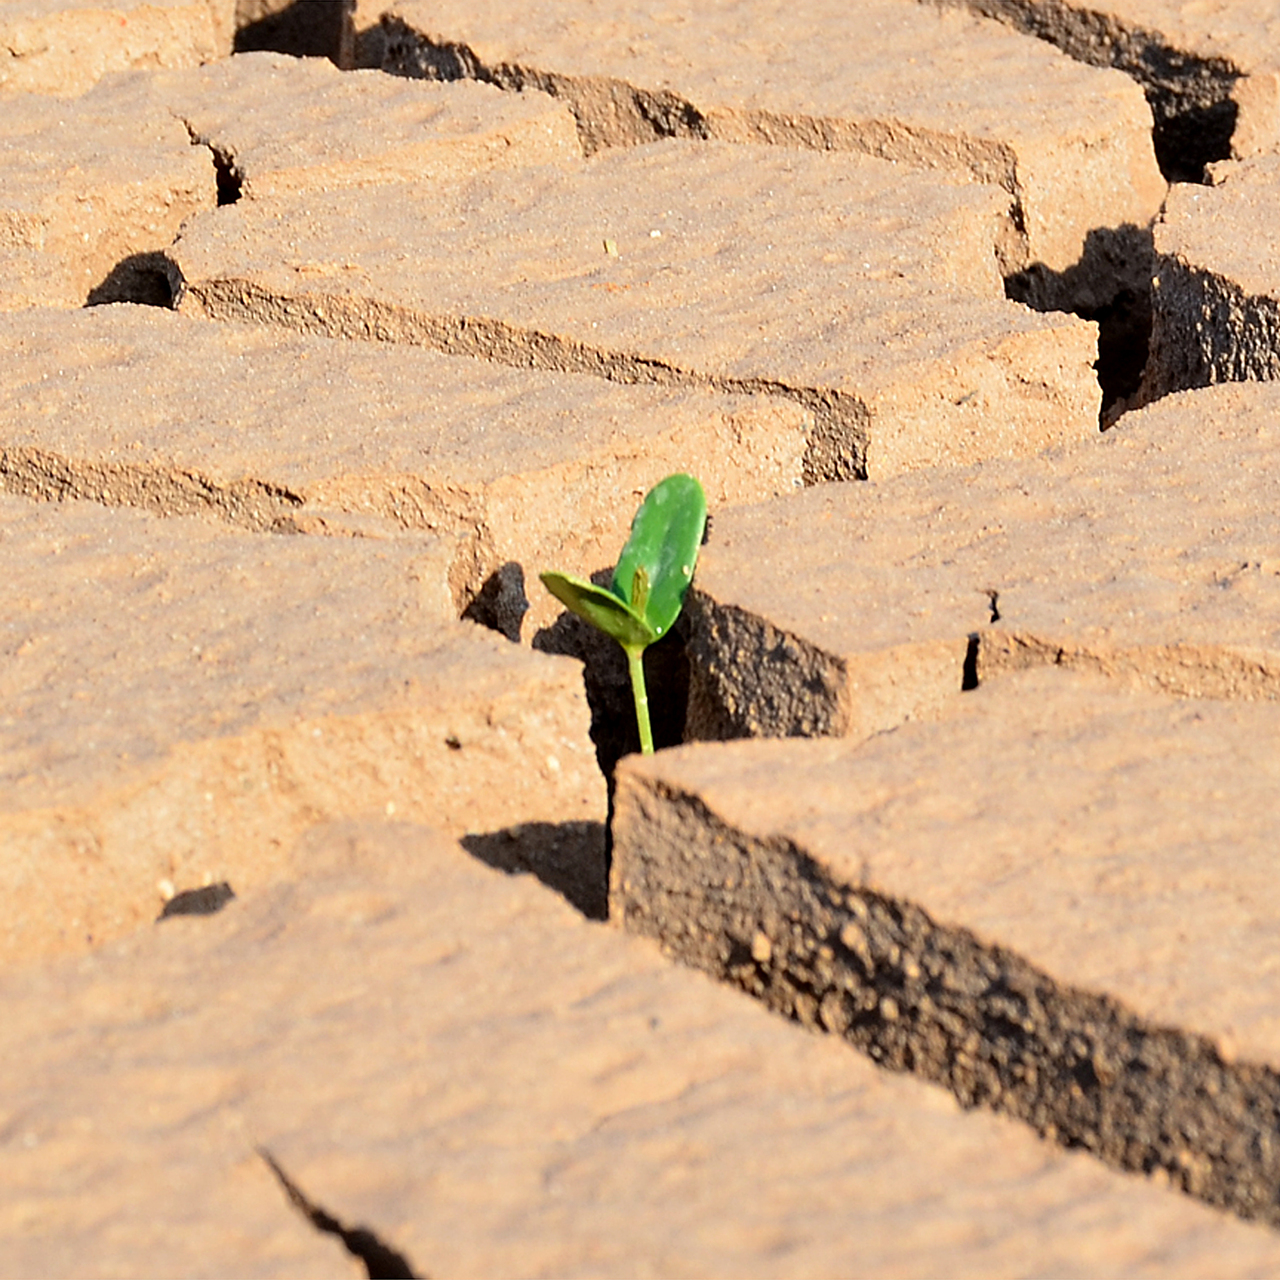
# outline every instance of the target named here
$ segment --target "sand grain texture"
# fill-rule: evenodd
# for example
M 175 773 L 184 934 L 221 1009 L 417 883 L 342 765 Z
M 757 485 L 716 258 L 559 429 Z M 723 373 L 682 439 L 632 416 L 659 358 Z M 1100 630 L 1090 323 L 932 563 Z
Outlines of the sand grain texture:
M 71 97 L 85 92 L 107 73 L 138 67 L 193 67 L 230 53 L 234 34 L 235 0 L 55 0 L 6 0 L 0 19 L 0 98 L 16 98 L 27 93 Z
M 1 617 L 6 661 L 0 681 L 0 823 L 6 892 L 17 908 L 7 915 L 0 950 L 5 964 L 101 943 L 153 919 L 172 892 L 228 880 L 237 891 L 284 874 L 282 858 L 297 834 L 323 818 L 390 813 L 429 819 L 450 833 L 487 832 L 523 823 L 598 823 L 603 817 L 603 784 L 595 768 L 579 671 L 572 661 L 524 651 L 475 626 L 449 621 L 442 548 L 427 536 L 397 540 L 276 538 L 232 532 L 199 518 L 165 520 L 78 504 L 51 506 L 5 496 L 0 505 L 8 587 Z
M 1115 687 L 1100 678 L 1047 670 L 1005 676 L 959 699 L 938 722 L 907 725 L 866 741 L 705 744 L 622 763 L 615 802 L 611 911 L 628 929 L 658 938 L 669 953 L 745 988 L 773 1008 L 850 1040 L 880 1061 L 946 1083 L 966 1102 L 992 1105 L 1124 1168 L 1163 1170 L 1186 1191 L 1251 1217 L 1280 1222 L 1273 1120 L 1280 1093 L 1274 850 L 1280 830 L 1275 743 L 1280 717 L 1276 705 L 1183 700 Z
M 1039 315 L 1005 300 L 993 253 L 996 201 L 985 188 L 942 185 L 863 157 L 670 141 L 600 156 L 580 165 L 484 175 L 454 186 L 386 186 L 373 209 L 356 193 L 337 191 L 235 205 L 191 221 L 168 254 L 179 309 L 195 316 L 264 323 L 347 338 L 407 342 L 520 366 L 591 373 L 615 380 L 786 395 L 812 411 L 814 424 L 805 467 L 809 480 L 889 474 L 923 465 L 1030 452 L 1060 440 L 1087 438 L 1097 422 L 1096 328 L 1072 317 Z
M 872 1276 L 1055 1274 L 1073 1276 L 1265 1275 L 1280 1262 L 1274 1237 L 1039 1141 L 1022 1127 L 982 1113 L 965 1114 L 942 1092 L 879 1071 L 843 1046 L 781 1023 L 739 996 L 664 961 L 651 945 L 583 921 L 534 882 L 500 878 L 445 841 L 406 824 L 352 824 L 315 830 L 296 854 L 309 875 L 203 920 L 177 920 L 74 964 L 56 964 L 20 984 L 0 977 L 6 1010 L 6 1099 L 16 1119 L 7 1129 L 2 1273 L 133 1271 L 142 1244 L 154 1270 L 195 1274 L 256 1273 L 264 1256 L 301 1266 L 285 1195 L 266 1186 L 252 1148 L 264 1147 L 311 1201 L 348 1227 L 366 1227 L 422 1274 Z M 246 1246 L 250 1233 L 271 1242 L 271 1253 Z M 321 1274 L 344 1274 L 336 1257 Z

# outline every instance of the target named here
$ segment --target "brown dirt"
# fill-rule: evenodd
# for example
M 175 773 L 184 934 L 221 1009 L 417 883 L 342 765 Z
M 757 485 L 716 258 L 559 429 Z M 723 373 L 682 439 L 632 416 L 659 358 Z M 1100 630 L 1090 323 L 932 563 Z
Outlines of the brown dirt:
M 1280 558 L 1275 496 L 1271 55 L 1245 56 L 1271 10 L 1114 0 L 1094 12 L 1036 0 L 986 6 L 1002 21 L 909 1 L 689 6 L 439 4 L 12 0 L 0 21 L 0 723 L 0 989 L 0 1274 L 1280 1275 L 1274 1223 L 1278 1048 L 1272 975 Z M 543 567 L 606 578 L 640 496 L 668 471 L 700 475 L 713 513 L 689 611 L 648 659 L 660 755 L 641 762 L 618 648 L 561 614 L 535 577 Z M 1178 164 L 1232 149 L 1204 186 L 1165 188 L 1176 131 Z M 682 736 L 827 738 L 678 745 Z

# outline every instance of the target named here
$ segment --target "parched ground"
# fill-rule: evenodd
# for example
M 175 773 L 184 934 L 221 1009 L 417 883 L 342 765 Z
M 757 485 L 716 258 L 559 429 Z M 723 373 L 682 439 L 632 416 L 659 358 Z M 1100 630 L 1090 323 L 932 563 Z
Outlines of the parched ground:
M 858 0 L 623 0 L 12 0 L 0 5 L 0 1173 L 0 1276 L 1280 1277 L 1280 4 L 1265 0 Z M 683 617 L 646 658 L 659 752 L 640 756 L 623 655 L 541 589 L 540 571 L 607 576 L 643 494 L 672 471 L 700 477 L 712 516 Z

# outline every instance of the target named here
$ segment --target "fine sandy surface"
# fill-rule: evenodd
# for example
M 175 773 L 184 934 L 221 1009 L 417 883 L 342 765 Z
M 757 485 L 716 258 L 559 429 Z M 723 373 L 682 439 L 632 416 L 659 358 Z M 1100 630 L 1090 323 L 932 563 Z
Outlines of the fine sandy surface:
M 0 874 L 7 909 L 0 933 L 0 1276 L 1280 1276 L 1280 1040 L 1274 852 L 1280 832 L 1280 420 L 1279 11 L 1267 4 L 1005 2 L 500 3 L 18 0 L 0 12 Z M 674 472 L 701 479 L 712 517 L 682 618 L 645 658 L 658 754 L 641 757 L 623 653 L 542 590 L 548 569 L 606 582 L 643 495 Z

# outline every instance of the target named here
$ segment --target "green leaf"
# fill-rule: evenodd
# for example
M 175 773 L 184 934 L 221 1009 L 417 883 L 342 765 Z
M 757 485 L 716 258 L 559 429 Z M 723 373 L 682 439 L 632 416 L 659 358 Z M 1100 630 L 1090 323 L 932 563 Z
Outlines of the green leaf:
M 635 611 L 613 591 L 569 575 L 549 571 L 541 574 L 541 580 L 548 590 L 569 609 L 615 640 L 626 649 L 644 648 L 659 637 Z
M 620 556 L 612 580 L 613 594 L 622 602 L 632 601 L 655 639 L 665 634 L 678 618 L 694 572 L 706 522 L 706 498 L 700 483 L 692 476 L 677 474 L 666 477 L 649 492 L 633 520 L 630 536 Z M 641 571 L 646 577 L 636 582 Z

